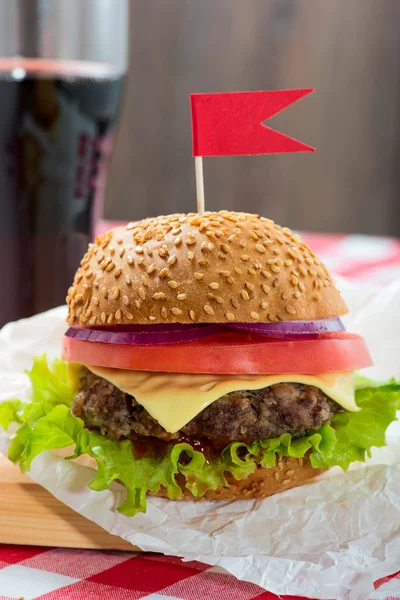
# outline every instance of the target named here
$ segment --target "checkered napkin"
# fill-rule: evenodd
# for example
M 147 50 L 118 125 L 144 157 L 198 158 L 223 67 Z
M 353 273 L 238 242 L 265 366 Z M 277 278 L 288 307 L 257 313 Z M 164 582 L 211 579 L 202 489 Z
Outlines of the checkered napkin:
M 239 581 L 218 567 L 211 567 L 195 561 L 184 563 L 178 558 L 149 554 L 62 549 L 51 549 L 22 546 L 0 545 L 0 600 L 14 600 L 20 598 L 28 600 L 138 600 L 278 600 L 277 596 L 251 583 Z M 400 600 L 400 572 L 380 580 L 375 584 L 375 591 L 367 600 Z M 284 596 L 281 600 L 303 600 L 293 596 Z

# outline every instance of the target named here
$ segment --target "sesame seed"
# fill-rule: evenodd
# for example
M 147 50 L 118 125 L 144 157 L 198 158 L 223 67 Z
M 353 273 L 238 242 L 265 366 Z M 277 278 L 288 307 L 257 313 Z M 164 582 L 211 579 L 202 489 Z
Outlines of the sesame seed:
M 227 282 L 230 284 L 235 284 L 235 281 L 233 277 L 232 276 L 228 276 L 227 278 Z
M 281 297 L 283 300 L 287 300 L 290 296 L 290 292 L 284 291 L 281 293 Z
M 286 305 L 285 309 L 287 313 L 292 314 L 290 315 L 295 315 L 296 313 L 296 312 L 295 308 L 289 305 Z
M 198 261 L 199 265 L 204 266 L 208 264 L 208 260 L 203 258 Z
M 289 479 L 285 479 L 282 481 L 282 485 L 287 485 L 292 481 Z
M 141 278 L 142 282 L 145 287 L 148 287 L 148 281 L 145 275 L 142 275 Z
M 229 236 L 227 241 L 230 243 L 236 238 L 236 234 L 233 234 Z
M 286 475 L 290 476 L 294 474 L 294 470 L 292 469 L 290 469 L 286 471 L 285 475 Z
M 305 291 L 305 287 L 304 283 L 300 281 L 298 284 L 298 286 L 300 290 L 300 291 L 304 293 Z
M 214 244 L 210 242 L 209 242 L 207 246 L 209 251 L 211 251 L 209 252 L 213 251 L 214 247 Z
M 321 294 L 319 292 L 315 292 L 313 296 L 313 297 L 316 301 L 320 301 L 321 299 Z
M 284 264 L 289 267 L 290 266 L 294 263 L 293 262 L 291 259 L 287 259 Z
M 254 312 L 255 311 L 251 311 L 250 314 L 251 318 L 255 320 L 258 320 L 260 318 L 258 313 Z
M 214 290 L 219 288 L 219 284 L 217 282 L 213 282 L 209 284 L 209 286 L 211 289 L 215 289 Z
M 177 236 L 173 243 L 177 247 L 181 245 L 182 241 L 182 237 L 180 235 L 178 236 Z
M 177 299 L 181 301 L 185 300 L 187 298 L 187 294 L 183 293 L 177 295 Z
M 139 295 L 142 300 L 145 300 L 146 296 L 146 295 L 145 291 L 143 287 L 140 287 L 138 291 Z
M 257 274 L 255 269 L 253 267 L 249 267 L 248 269 L 248 273 L 254 276 Z
M 115 267 L 115 265 L 112 261 L 106 268 L 105 270 L 108 272 L 111 272 Z
M 194 259 L 194 253 L 191 251 L 189 251 L 187 255 L 188 256 L 188 260 L 191 261 L 195 260 Z
M 296 291 L 295 291 L 293 295 L 296 299 L 300 298 L 302 294 L 300 293 L 302 292 Z
M 151 321 L 155 321 L 156 319 L 156 317 L 152 315 L 151 315 L 147 318 Z
M 222 276 L 226 277 L 230 276 L 230 271 L 222 270 L 224 271 L 219 271 L 219 274 Z
M 194 278 L 199 281 L 203 279 L 204 275 L 203 274 L 199 272 L 195 272 L 194 274 Z
M 176 255 L 172 255 L 167 261 L 167 265 L 170 266 L 172 266 L 177 260 L 177 259 Z
M 218 302 L 216 303 L 222 304 L 224 303 L 224 299 L 220 296 L 216 296 L 215 299 Z
M 330 285 L 330 281 L 329 279 L 325 279 L 323 282 L 323 284 L 325 287 L 329 287 Z
M 166 319 L 168 315 L 167 310 L 165 306 L 164 305 L 161 309 L 161 317 L 164 319 Z
M 254 240 L 258 240 L 259 238 L 259 237 L 255 231 L 251 231 L 250 235 Z
M 290 279 L 290 283 L 294 286 L 297 286 L 298 284 L 298 279 L 295 275 L 291 275 Z
M 132 256 L 129 255 L 127 258 L 127 261 L 129 265 L 133 265 L 134 264 L 134 260 Z
M 191 246 L 189 245 L 194 245 L 196 242 L 197 241 L 193 238 L 187 238 L 185 241 L 186 245 Z
M 113 300 L 116 300 L 118 298 L 120 291 L 121 290 L 117 287 L 116 287 L 113 292 L 111 296 L 112 301 Z
M 269 271 L 263 270 L 261 271 L 262 275 L 266 278 L 268 278 L 272 277 L 272 275 Z
M 250 259 L 250 256 L 246 254 L 242 254 L 240 258 L 242 259 L 240 260 L 246 261 Z
M 309 265 L 313 265 L 314 263 L 314 261 L 312 257 L 306 257 L 305 262 Z
M 207 244 L 204 240 L 204 242 L 202 242 L 201 247 L 201 251 L 204 252 L 207 248 Z
M 264 301 L 262 303 L 261 301 L 260 307 L 264 310 L 266 310 L 267 309 L 269 305 L 268 302 Z
M 214 315 L 214 311 L 212 307 L 210 305 L 206 304 L 205 306 L 204 304 L 204 308 L 203 306 L 205 312 L 209 315 Z
M 189 314 L 192 321 L 196 321 L 197 320 L 195 312 L 192 310 L 190 310 Z
M 114 272 L 114 277 L 117 278 L 121 275 L 122 271 L 121 267 L 120 269 L 119 267 L 115 273 Z
M 277 321 L 277 317 L 273 313 L 269 313 L 271 314 L 268 314 L 268 319 L 272 322 L 273 322 Z
M 95 306 L 98 306 L 99 305 L 99 301 L 97 297 L 93 296 L 92 297 L 92 301 Z
M 127 285 L 131 285 L 132 281 L 129 275 L 128 274 L 125 278 L 125 281 Z
M 90 320 L 90 322 L 89 320 L 90 325 L 95 325 L 97 320 L 96 316 L 93 316 Z
M 239 267 L 235 267 L 234 269 L 236 273 L 236 274 L 241 275 L 242 275 L 242 271 Z
M 168 282 L 168 286 L 173 289 L 174 289 L 178 287 L 178 283 L 176 281 L 172 280 L 171 280 Z
M 233 299 L 232 297 L 231 302 L 234 308 L 239 308 L 239 303 L 234 297 Z
M 179 235 L 177 234 L 181 233 L 181 229 L 182 228 L 178 227 L 174 229 L 172 229 L 172 234 L 175 235 Z
M 271 267 L 270 268 L 273 273 L 279 273 L 280 271 L 280 267 L 279 267 L 275 265 L 271 265 Z
M 293 258 L 297 258 L 297 254 L 295 250 L 291 248 L 290 247 L 287 251 L 289 255 Z
M 125 248 L 123 247 L 122 247 L 119 252 L 119 256 L 122 258 L 124 256 L 125 252 Z
M 226 318 L 230 321 L 233 321 L 235 318 L 234 314 L 230 312 L 226 312 L 228 313 L 225 313 Z
M 299 265 L 298 266 L 298 271 L 304 276 L 308 275 L 307 274 L 307 269 L 301 264 Z
M 253 284 L 246 282 L 245 283 L 245 287 L 250 291 L 254 291 L 255 287 Z
M 277 480 L 279 479 L 279 472 L 275 472 L 274 475 L 274 479 Z
M 240 242 L 240 246 L 244 248 L 244 246 L 245 248 L 247 244 L 246 240 L 242 239 Z
M 222 243 L 220 247 L 222 251 L 223 252 L 227 254 L 230 252 L 230 248 L 227 244 L 224 243 L 223 245 Z
M 141 302 L 139 300 L 135 300 L 135 305 L 137 309 L 140 309 L 141 305 Z
M 152 263 L 147 269 L 147 274 L 149 274 L 153 273 L 156 268 L 156 264 L 154 263 Z
M 208 294 L 207 292 L 207 295 L 208 299 L 213 300 L 215 300 L 215 295 L 209 292 Z
M 176 307 L 174 307 L 170 309 L 172 314 L 176 316 L 178 316 L 182 314 L 182 310 Z
M 266 252 L 266 248 L 261 244 L 260 243 L 256 244 L 256 250 L 260 253 L 264 253 Z
M 113 318 L 114 318 L 113 314 L 111 313 L 107 319 L 107 323 L 110 324 L 113 322 Z
M 264 293 L 268 295 L 270 292 L 270 287 L 265 283 L 264 282 L 261 286 Z
M 168 268 L 163 268 L 159 273 L 159 277 L 162 278 L 164 278 L 168 276 L 169 275 L 169 271 Z
M 241 296 L 244 301 L 249 301 L 250 299 L 248 292 L 245 290 L 241 290 Z
M 142 254 L 143 252 L 143 248 L 142 246 L 138 246 L 135 248 L 135 252 L 138 254 Z
M 120 320 L 122 317 L 122 313 L 120 309 L 118 309 L 115 314 L 115 316 L 116 320 Z
M 123 295 L 122 298 L 123 303 L 127 306 L 129 305 L 129 298 L 125 295 Z

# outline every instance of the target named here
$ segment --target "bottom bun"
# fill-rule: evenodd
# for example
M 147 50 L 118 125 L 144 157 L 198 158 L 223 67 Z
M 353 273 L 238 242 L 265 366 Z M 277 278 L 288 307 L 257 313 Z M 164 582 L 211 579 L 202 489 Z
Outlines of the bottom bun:
M 185 486 L 185 478 L 176 478 L 183 492 L 183 496 L 178 500 L 195 500 L 199 501 L 212 500 L 226 501 L 254 499 L 264 498 L 283 491 L 306 483 L 323 473 L 326 469 L 312 467 L 309 459 L 307 456 L 303 459 L 299 458 L 284 457 L 278 462 L 274 468 L 269 468 L 258 465 L 254 472 L 241 480 L 237 480 L 230 474 L 225 475 L 229 487 L 220 486 L 213 490 L 208 490 L 205 495 L 199 498 L 195 498 Z M 156 495 L 161 497 L 167 498 L 166 490 L 163 487 Z

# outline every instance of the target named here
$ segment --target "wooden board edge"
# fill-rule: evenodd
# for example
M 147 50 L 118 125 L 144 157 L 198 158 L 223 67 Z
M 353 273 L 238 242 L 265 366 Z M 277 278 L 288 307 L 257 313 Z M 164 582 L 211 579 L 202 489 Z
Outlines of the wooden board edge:
M 9 544 L 92 549 L 135 551 L 141 550 L 119 537 L 111 534 L 95 523 L 87 519 L 64 504 L 27 476 L 23 474 L 8 460 L 1 456 L 0 465 L 0 543 Z

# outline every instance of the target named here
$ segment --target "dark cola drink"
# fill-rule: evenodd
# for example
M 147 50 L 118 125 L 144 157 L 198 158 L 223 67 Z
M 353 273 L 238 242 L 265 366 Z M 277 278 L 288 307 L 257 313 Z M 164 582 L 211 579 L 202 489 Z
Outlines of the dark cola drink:
M 101 215 L 108 160 L 112 148 L 119 111 L 124 77 L 102 73 L 98 64 L 93 66 L 94 76 L 90 64 L 75 70 L 73 64 L 64 65 L 53 61 L 30 61 L 11 70 L 2 69 L 0 60 L 0 326 L 10 321 L 35 314 L 64 303 L 67 290 L 89 242 L 93 239 L 95 223 Z

